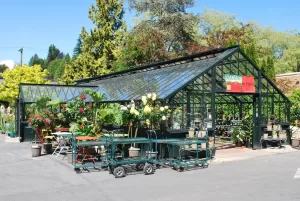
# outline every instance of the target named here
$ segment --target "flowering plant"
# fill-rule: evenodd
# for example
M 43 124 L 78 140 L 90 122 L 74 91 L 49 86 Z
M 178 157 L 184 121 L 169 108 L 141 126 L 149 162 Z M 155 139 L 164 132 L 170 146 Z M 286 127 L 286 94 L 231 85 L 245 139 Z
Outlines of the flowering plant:
M 274 120 L 275 119 L 275 115 L 273 114 L 271 114 L 270 117 L 271 120 Z
M 170 111 L 169 106 L 165 106 L 161 105 L 159 101 L 157 101 L 157 95 L 154 93 L 148 93 L 147 95 L 143 96 L 142 97 L 142 102 L 138 104 L 139 103 L 135 103 L 133 100 L 127 105 L 122 105 L 121 107 L 123 118 L 123 122 L 129 124 L 129 126 L 131 126 L 135 125 L 136 127 L 143 126 L 147 127 L 148 128 L 156 128 L 158 127 L 160 122 L 166 120 L 168 115 Z
M 47 110 L 44 110 L 40 112 L 32 113 L 29 116 L 28 122 L 29 120 L 29 126 L 31 126 L 35 129 L 39 128 L 40 129 L 45 129 L 49 130 L 54 128 L 54 123 L 55 115 L 51 112 Z

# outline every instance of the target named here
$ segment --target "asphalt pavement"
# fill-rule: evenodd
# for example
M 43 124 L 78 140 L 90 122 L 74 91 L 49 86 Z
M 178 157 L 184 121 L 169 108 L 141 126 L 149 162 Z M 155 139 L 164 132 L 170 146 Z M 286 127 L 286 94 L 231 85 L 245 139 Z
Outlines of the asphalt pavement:
M 108 201 L 190 201 L 194 200 L 209 201 L 300 201 L 300 176 L 295 178 L 294 177 L 298 168 L 300 168 L 300 151 L 288 153 L 265 156 L 245 160 L 228 162 L 217 164 L 210 164 L 208 168 L 181 172 L 174 171 L 168 168 L 164 169 L 159 169 L 152 175 L 145 175 L 141 173 L 132 173 L 124 178 L 117 179 L 106 171 L 76 174 L 66 160 L 49 155 L 35 158 L 31 158 L 30 144 L 26 143 L 0 143 L 0 201 L 67 201 L 71 200 Z

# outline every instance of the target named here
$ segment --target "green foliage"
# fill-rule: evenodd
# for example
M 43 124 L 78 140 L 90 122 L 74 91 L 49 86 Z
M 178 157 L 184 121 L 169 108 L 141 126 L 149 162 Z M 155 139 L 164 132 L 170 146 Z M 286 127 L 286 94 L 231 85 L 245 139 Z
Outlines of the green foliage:
M 56 81 L 62 77 L 66 63 L 70 62 L 70 58 L 69 54 L 67 54 L 61 59 L 56 59 L 50 62 L 47 69 L 49 72 L 49 73 L 53 78 Z
M 81 47 L 82 45 L 82 41 L 80 37 L 77 39 L 77 43 L 73 51 L 73 58 L 75 59 L 78 55 L 82 53 Z
M 173 52 L 177 55 L 183 54 L 187 43 L 195 41 L 196 32 L 195 28 L 198 22 L 198 17 L 188 12 L 185 10 L 194 6 L 194 0 L 171 0 L 167 1 L 155 0 L 129 0 L 129 5 L 131 9 L 135 9 L 138 15 L 143 15 L 147 18 L 138 23 L 137 27 L 151 27 L 151 30 L 155 28 L 161 36 L 161 38 L 164 42 L 166 49 L 159 49 L 169 52 Z
M 235 142 L 243 142 L 245 134 L 245 132 L 240 128 L 242 127 L 234 127 L 232 131 L 232 140 Z
M 96 4 L 91 6 L 89 10 L 89 17 L 95 26 L 92 30 L 91 29 L 89 34 L 83 26 L 80 37 L 82 41 L 81 48 L 82 53 L 77 56 L 75 60 L 67 64 L 65 68 L 63 79 L 65 83 L 71 83 L 77 79 L 91 77 L 108 73 L 113 70 L 113 64 L 117 59 L 122 51 L 120 46 L 124 33 L 126 27 L 123 18 L 124 11 L 123 8 L 123 1 L 113 0 L 108 1 L 96 0 Z
M 4 73 L 0 73 L 0 74 L 3 78 L 3 83 L 0 84 L 0 98 L 1 100 L 5 100 L 13 104 L 17 98 L 19 94 L 19 87 L 20 83 L 27 83 L 44 84 L 48 82 L 45 78 L 48 74 L 48 70 L 43 70 L 40 65 L 31 66 L 23 65 L 22 67 L 18 66 L 17 66 L 11 70 L 6 70 Z
M 294 89 L 291 96 L 289 96 L 290 101 L 292 102 L 291 113 L 291 121 L 300 120 L 300 90 L 298 89 Z
M 58 58 L 59 58 L 60 52 L 61 51 L 57 48 L 56 47 L 56 46 L 52 44 L 51 46 L 50 44 L 48 51 L 47 60 L 45 66 L 45 68 L 48 68 L 48 66 L 50 63 L 52 61 Z
M 272 57 L 268 57 L 267 60 L 267 65 L 266 74 L 271 80 L 275 81 L 275 72 L 274 63 L 274 59 Z
M 267 65 L 265 60 L 262 60 L 261 69 L 263 73 L 266 73 L 267 71 Z
M 37 111 L 41 111 L 47 108 L 48 106 L 48 102 L 51 101 L 51 98 L 46 96 L 45 97 L 41 97 L 36 101 L 35 106 Z
M 30 66 L 39 65 L 44 68 L 45 62 L 45 60 L 41 58 L 36 54 L 30 58 L 29 63 L 28 65 Z
M 2 64 L 4 65 L 0 65 L 0 73 L 2 73 L 6 70 L 9 69 L 6 65 Z M 1 76 L 0 76 L 1 78 L 3 77 Z
M 244 142 L 248 142 L 252 141 L 253 130 L 254 126 L 252 116 L 251 116 L 244 118 L 242 121 L 241 125 L 241 129 L 244 133 L 243 140 Z

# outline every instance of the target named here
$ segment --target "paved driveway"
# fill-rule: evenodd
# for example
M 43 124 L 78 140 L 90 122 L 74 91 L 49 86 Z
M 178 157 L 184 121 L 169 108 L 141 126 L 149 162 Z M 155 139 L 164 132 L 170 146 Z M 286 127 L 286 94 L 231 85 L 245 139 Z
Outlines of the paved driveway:
M 19 144 L 10 144 L 0 143 L 0 201 L 67 201 L 71 200 L 106 201 L 148 201 L 152 200 L 157 201 L 190 201 L 194 200 L 213 201 L 253 201 L 283 201 L 281 200 L 294 201 L 300 201 L 300 179 L 293 179 L 298 167 L 300 168 L 300 152 L 295 152 L 262 157 L 240 161 L 217 164 L 212 164 L 206 169 L 193 170 L 180 173 L 170 169 L 158 169 L 154 175 L 146 176 L 142 174 L 133 174 L 121 179 L 116 179 L 111 175 L 106 172 L 96 172 L 76 174 L 68 163 L 52 156 L 44 156 L 36 158 L 31 158 L 30 145 L 25 143 Z

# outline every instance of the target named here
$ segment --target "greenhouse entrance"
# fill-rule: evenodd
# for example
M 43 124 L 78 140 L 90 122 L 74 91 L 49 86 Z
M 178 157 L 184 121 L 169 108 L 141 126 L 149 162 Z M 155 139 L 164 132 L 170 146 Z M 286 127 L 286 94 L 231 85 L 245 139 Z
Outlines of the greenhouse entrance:
M 140 103 L 143 96 L 148 93 L 155 93 L 160 104 L 169 106 L 172 112 L 157 130 L 157 138 L 186 138 L 191 131 L 199 133 L 208 132 L 209 141 L 218 143 L 222 146 L 225 144 L 250 146 L 254 149 L 260 149 L 263 135 L 267 134 L 272 138 L 272 133 L 267 130 L 270 123 L 286 133 L 289 140 L 290 103 L 288 99 L 262 71 L 242 52 L 238 46 L 212 50 L 184 57 L 101 76 L 79 80 L 75 86 L 20 85 L 19 114 L 19 136 L 25 139 L 24 126 L 20 126 L 22 122 L 26 122 L 26 105 L 35 102 L 40 95 L 47 94 L 54 100 L 62 96 L 61 93 L 71 89 L 77 93 L 70 92 L 62 99 L 66 102 L 74 99 L 79 96 L 81 89 L 90 88 L 105 95 L 105 100 L 101 103 L 119 103 L 124 105 L 129 104 L 132 99 Z M 145 136 L 145 131 L 141 128 L 137 136 Z

